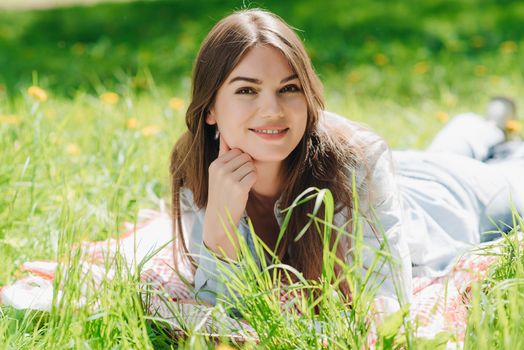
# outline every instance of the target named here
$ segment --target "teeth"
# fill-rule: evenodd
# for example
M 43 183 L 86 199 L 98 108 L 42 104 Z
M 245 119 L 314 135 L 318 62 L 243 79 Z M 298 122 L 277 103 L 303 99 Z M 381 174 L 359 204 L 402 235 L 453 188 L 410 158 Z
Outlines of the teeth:
M 278 131 L 280 130 L 260 130 L 254 129 L 255 132 L 270 134 L 276 134 L 281 133 L 285 131 L 285 129 Z

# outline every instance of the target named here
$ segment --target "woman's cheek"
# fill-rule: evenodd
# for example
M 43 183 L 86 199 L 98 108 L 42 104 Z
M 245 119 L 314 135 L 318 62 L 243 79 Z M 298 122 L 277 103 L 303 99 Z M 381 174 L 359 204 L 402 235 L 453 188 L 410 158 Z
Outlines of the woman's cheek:
M 247 141 L 243 135 L 238 124 L 233 124 L 235 125 L 230 125 L 224 126 L 223 131 L 223 136 L 229 147 L 231 149 L 237 148 L 246 153 L 245 146 Z

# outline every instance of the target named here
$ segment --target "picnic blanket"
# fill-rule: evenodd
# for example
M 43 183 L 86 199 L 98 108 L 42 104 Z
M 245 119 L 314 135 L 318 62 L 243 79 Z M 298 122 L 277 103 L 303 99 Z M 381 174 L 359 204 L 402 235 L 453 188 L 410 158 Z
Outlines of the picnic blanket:
M 151 294 L 147 306 L 149 312 L 168 321 L 174 332 L 178 332 L 182 335 L 188 324 L 198 325 L 209 337 L 227 334 L 231 339 L 241 343 L 248 339 L 257 340 L 257 333 L 247 322 L 231 317 L 223 310 L 194 302 L 191 288 L 182 279 L 192 279 L 188 270 L 179 276 L 173 268 L 171 219 L 167 213 L 150 210 L 140 210 L 137 225 L 127 224 L 127 232 L 114 239 L 95 242 L 82 242 L 80 247 L 85 256 L 90 257 L 81 262 L 81 269 L 91 276 L 90 282 L 94 287 L 104 279 L 111 278 L 114 274 L 113 267 L 104 265 L 108 255 L 119 253 L 131 271 L 152 252 L 156 252 L 140 269 L 140 280 L 158 292 Z M 419 337 L 432 338 L 441 332 L 448 332 L 456 335 L 452 348 L 462 348 L 467 322 L 467 309 L 472 284 L 486 276 L 488 269 L 497 259 L 496 254 L 487 255 L 472 251 L 458 258 L 448 275 L 436 278 L 414 278 L 413 299 L 409 311 L 416 327 L 415 335 Z M 25 272 L 26 276 L 0 289 L 0 304 L 8 305 L 18 309 L 50 310 L 53 302 L 53 293 L 58 293 L 58 299 L 63 291 L 53 291 L 53 280 L 57 271 L 58 261 L 31 261 L 23 264 L 20 269 Z M 281 303 L 289 302 L 289 295 L 281 294 Z M 372 347 L 377 339 L 370 338 L 369 343 Z M 491 244 L 494 250 L 500 249 L 497 244 Z M 376 300 L 379 309 L 382 300 Z M 165 303 L 166 299 L 174 303 Z M 173 304 L 178 309 L 173 311 Z

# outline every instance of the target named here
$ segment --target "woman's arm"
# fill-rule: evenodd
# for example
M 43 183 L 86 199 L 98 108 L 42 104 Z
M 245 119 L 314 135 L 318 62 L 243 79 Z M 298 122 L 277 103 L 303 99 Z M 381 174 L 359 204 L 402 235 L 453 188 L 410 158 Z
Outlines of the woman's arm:
M 233 260 L 229 260 L 223 259 L 216 255 L 210 248 L 206 246 L 203 239 L 205 211 L 205 208 L 197 208 L 193 201 L 193 194 L 189 189 L 183 188 L 180 195 L 181 205 L 181 211 L 184 239 L 189 253 L 197 264 L 194 280 L 196 299 L 215 305 L 217 295 L 227 295 L 228 292 L 223 281 L 223 276 L 229 272 L 233 274 L 233 269 L 236 265 Z
M 365 180 L 367 189 L 361 194 L 361 212 L 365 219 L 363 226 L 363 239 L 365 247 L 364 256 L 364 268 L 373 268 L 377 281 L 381 283 L 377 295 L 397 299 L 401 305 L 411 300 L 412 288 L 412 268 L 410 254 L 405 235 L 403 231 L 401 206 L 398 187 L 392 163 L 391 152 L 384 140 L 377 137 L 368 146 L 366 154 L 369 169 Z M 377 253 L 383 254 L 386 258 L 378 260 L 378 264 L 372 267 Z
M 245 210 L 250 191 L 257 179 L 256 169 L 251 156 L 237 148 L 231 150 L 224 138 L 220 133 L 219 146 L 219 156 L 209 165 L 209 186 L 205 217 L 203 225 L 203 240 L 206 250 L 210 249 L 217 254 L 236 260 L 238 256 L 238 239 L 233 233 L 234 227 L 238 225 L 242 215 Z
M 324 112 L 324 122 L 333 126 L 346 137 L 351 140 L 355 147 L 360 150 L 361 158 L 354 168 L 348 169 L 348 178 L 350 182 L 355 175 L 359 210 L 353 216 L 358 215 L 362 216 L 363 262 L 363 274 L 367 274 L 372 269 L 372 283 L 376 284 L 378 288 L 377 295 L 398 300 L 401 304 L 410 301 L 412 292 L 411 258 L 403 230 L 401 206 L 398 187 L 395 174 L 390 150 L 385 141 L 376 134 L 361 126 L 341 116 L 328 112 Z M 350 264 L 354 263 L 351 254 L 347 257 Z

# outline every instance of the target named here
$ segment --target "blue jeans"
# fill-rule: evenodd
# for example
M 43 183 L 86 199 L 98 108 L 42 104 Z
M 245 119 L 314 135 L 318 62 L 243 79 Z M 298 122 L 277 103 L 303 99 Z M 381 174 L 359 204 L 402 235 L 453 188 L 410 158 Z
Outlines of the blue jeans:
M 481 232 L 492 230 L 499 228 L 504 229 L 512 226 L 512 204 L 522 218 L 524 211 L 524 142 L 520 141 L 505 142 L 504 133 L 497 127 L 480 116 L 472 113 L 465 113 L 454 117 L 436 136 L 428 148 L 428 152 L 449 153 L 456 154 L 477 160 L 476 162 L 467 161 L 469 170 L 475 173 L 472 183 L 470 184 L 471 190 L 477 193 L 479 198 L 490 198 L 481 215 Z M 494 194 L 493 183 L 507 183 L 503 190 L 497 189 Z

